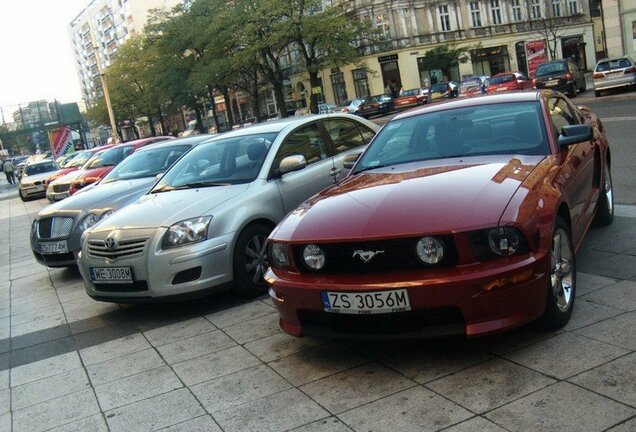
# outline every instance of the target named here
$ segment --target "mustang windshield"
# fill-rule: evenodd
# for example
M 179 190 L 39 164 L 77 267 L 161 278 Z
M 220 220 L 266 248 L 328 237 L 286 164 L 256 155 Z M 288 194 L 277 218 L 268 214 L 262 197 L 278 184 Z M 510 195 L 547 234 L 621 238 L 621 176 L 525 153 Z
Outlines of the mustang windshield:
M 103 183 L 106 183 L 118 180 L 127 180 L 140 178 L 153 177 L 165 171 L 183 154 L 191 147 L 188 145 L 177 145 L 168 147 L 153 148 L 135 153 L 123 161 L 118 165 L 104 178 Z
M 260 134 L 223 138 L 199 145 L 178 161 L 163 177 L 150 193 L 190 188 L 209 187 L 230 184 L 249 183 L 257 177 L 266 156 L 277 134 L 273 133 Z
M 418 115 L 390 122 L 380 131 L 361 158 L 355 169 L 355 173 L 380 167 L 425 160 L 499 154 L 544 155 L 549 153 L 548 141 L 540 112 L 540 106 L 538 102 L 526 103 L 501 103 L 454 109 Z

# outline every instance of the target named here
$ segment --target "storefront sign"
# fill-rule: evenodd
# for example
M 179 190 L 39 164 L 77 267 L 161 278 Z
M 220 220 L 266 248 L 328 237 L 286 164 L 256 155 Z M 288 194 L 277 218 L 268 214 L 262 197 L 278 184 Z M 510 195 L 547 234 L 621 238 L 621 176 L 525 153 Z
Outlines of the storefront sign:
M 393 55 L 382 56 L 378 57 L 378 61 L 381 63 L 392 61 L 397 61 L 398 59 L 398 54 L 391 54 Z
M 541 64 L 546 62 L 547 60 L 545 41 L 541 40 L 536 41 L 530 41 L 525 44 L 527 63 L 528 67 L 528 71 L 530 78 L 534 78 L 537 67 Z
M 56 159 L 61 156 L 71 152 L 74 150 L 71 128 L 69 126 L 65 126 L 58 129 L 50 132 L 51 149 Z

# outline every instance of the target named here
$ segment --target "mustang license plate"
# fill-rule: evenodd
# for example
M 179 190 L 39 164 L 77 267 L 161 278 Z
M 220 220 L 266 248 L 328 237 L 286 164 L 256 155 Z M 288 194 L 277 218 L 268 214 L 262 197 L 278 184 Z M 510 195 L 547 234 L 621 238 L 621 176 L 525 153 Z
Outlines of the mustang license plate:
M 128 283 L 132 282 L 132 273 L 130 267 L 114 267 L 96 268 L 90 267 L 90 273 L 91 281 L 96 282 L 121 283 Z
M 411 310 L 407 289 L 400 290 L 396 290 L 365 292 L 321 292 L 324 311 L 335 313 L 358 314 L 368 314 L 391 313 L 407 311 Z
M 64 241 L 50 242 L 40 242 L 40 249 L 41 253 L 46 254 L 59 254 L 68 252 L 68 248 L 67 241 L 63 240 Z

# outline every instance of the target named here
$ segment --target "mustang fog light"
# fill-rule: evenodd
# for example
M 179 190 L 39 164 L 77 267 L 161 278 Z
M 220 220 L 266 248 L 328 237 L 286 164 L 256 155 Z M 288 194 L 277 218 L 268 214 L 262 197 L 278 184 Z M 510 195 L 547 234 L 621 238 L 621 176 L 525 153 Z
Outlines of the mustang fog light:
M 270 256 L 274 265 L 280 267 L 285 267 L 289 266 L 289 260 L 287 248 L 286 244 L 282 243 L 272 242 L 270 248 Z
M 99 219 L 96 214 L 92 213 L 88 213 L 82 220 L 80 224 L 80 230 L 85 231 L 95 225 L 99 220 Z
M 504 256 L 508 256 L 512 255 L 518 251 L 520 243 L 519 233 L 516 229 L 508 227 L 498 227 L 500 228 L 495 228 L 489 231 L 488 237 L 491 250 L 498 255 Z
M 323 268 L 325 264 L 325 257 L 324 253 L 320 247 L 314 244 L 306 245 L 303 251 L 303 258 L 305 263 L 310 269 L 315 270 L 319 270 Z
M 435 238 L 431 237 L 422 237 L 418 242 L 416 246 L 416 251 L 418 256 L 421 261 L 427 264 L 437 264 L 443 259 L 444 255 L 444 246 L 443 242 Z

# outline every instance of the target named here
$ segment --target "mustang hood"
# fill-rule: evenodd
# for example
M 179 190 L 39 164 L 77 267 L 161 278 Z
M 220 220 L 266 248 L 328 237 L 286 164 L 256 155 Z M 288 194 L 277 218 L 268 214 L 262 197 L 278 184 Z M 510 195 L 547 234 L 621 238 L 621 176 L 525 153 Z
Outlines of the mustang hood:
M 428 161 L 383 168 L 348 177 L 345 181 L 324 191 L 302 204 L 285 219 L 273 236 L 277 239 L 297 241 L 324 241 L 418 235 L 424 233 L 438 233 L 462 231 L 496 225 L 512 196 L 544 157 L 540 156 L 487 156 L 449 159 L 441 161 Z
M 110 183 L 101 184 L 97 187 L 82 192 L 50 205 L 40 212 L 40 217 L 54 214 L 59 212 L 74 211 L 88 211 L 92 209 L 109 209 L 118 210 L 131 203 L 144 194 L 156 180 L 155 177 L 117 181 Z
M 112 215 L 96 226 L 93 230 L 110 230 L 120 228 L 155 228 L 161 226 L 168 227 L 177 222 L 200 216 L 213 214 L 212 209 L 225 201 L 234 197 L 248 189 L 249 184 L 233 185 L 180 190 L 144 195 L 137 201 Z

